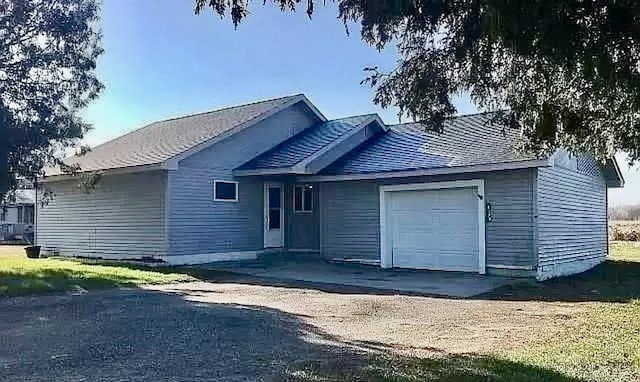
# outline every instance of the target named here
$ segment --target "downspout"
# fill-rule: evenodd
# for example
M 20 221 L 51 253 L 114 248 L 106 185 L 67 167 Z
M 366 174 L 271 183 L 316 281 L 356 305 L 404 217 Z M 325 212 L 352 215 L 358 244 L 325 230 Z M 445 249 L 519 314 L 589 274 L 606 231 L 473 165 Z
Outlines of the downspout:
M 607 259 L 610 255 L 610 245 L 609 230 L 609 226 L 608 205 L 608 188 L 605 183 L 605 210 L 606 220 L 605 218 L 606 224 L 606 253 Z
M 34 186 L 34 194 L 35 192 L 34 201 L 34 231 L 33 246 L 37 246 L 37 242 L 38 242 L 37 238 L 38 234 L 37 227 L 38 229 L 38 214 L 39 216 L 38 207 L 38 182 L 37 177 L 36 177 L 33 182 Z
M 170 232 L 171 222 L 171 218 L 170 211 L 171 213 L 172 191 L 172 187 L 171 187 L 173 178 L 175 175 L 175 170 L 166 170 L 164 180 L 165 178 L 164 197 L 163 203 L 164 205 L 163 211 L 164 213 L 163 220 L 164 230 L 163 228 L 164 242 L 164 253 L 161 253 L 159 257 L 166 262 L 166 257 L 171 255 L 171 241 Z
M 535 168 L 532 175 L 532 232 L 533 237 L 532 246 L 532 250 L 534 259 L 533 270 L 535 270 L 536 278 L 538 277 L 540 271 L 539 266 L 539 255 L 538 251 L 539 233 L 539 219 L 538 214 L 539 210 L 538 201 L 538 180 L 540 168 Z

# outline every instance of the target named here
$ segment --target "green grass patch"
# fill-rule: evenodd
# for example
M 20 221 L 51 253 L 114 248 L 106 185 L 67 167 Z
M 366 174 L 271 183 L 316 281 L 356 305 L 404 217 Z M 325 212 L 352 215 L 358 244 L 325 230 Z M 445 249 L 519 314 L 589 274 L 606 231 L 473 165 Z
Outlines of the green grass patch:
M 640 381 L 640 244 L 633 242 L 613 242 L 611 246 L 611 260 L 584 274 L 541 283 L 533 298 L 543 295 L 552 296 L 557 300 L 582 301 L 590 304 L 590 309 L 581 317 L 579 326 L 567 331 L 561 336 L 548 339 L 543 345 L 515 352 L 509 355 L 512 360 L 540 367 L 550 368 L 582 381 Z M 519 296 L 524 299 L 525 294 Z
M 148 268 L 124 264 L 91 264 L 73 260 L 57 259 L 28 259 L 24 254 L 22 247 L 10 246 L 0 247 L 0 296 L 15 296 L 57 292 L 73 290 L 79 287 L 87 290 L 114 287 L 128 287 L 146 284 L 162 284 L 197 280 L 192 276 L 175 269 Z
M 500 288 L 489 293 L 485 297 L 491 299 L 525 301 L 535 300 L 546 301 L 581 302 L 610 302 L 629 303 L 640 299 L 640 243 L 632 242 L 612 242 L 610 249 L 610 258 L 602 264 L 584 273 L 567 277 L 557 278 L 538 283 L 523 283 Z
M 515 361 L 540 367 L 547 367 L 567 375 L 586 381 L 640 381 L 640 302 L 636 300 L 625 304 L 617 303 L 602 303 L 587 312 L 581 319 L 581 324 L 559 337 L 551 338 L 543 345 L 534 347 L 511 354 L 510 358 Z
M 625 261 L 640 262 L 640 242 L 622 241 L 611 241 L 610 252 L 613 260 L 618 261 Z
M 397 357 L 389 356 L 385 357 L 373 356 L 363 360 L 353 355 L 336 354 L 336 358 L 323 360 L 305 361 L 289 366 L 286 376 L 283 380 L 291 382 L 308 382 L 317 381 L 336 382 L 347 381 L 390 382 L 539 382 L 583 382 L 582 379 L 569 376 L 544 366 L 538 366 L 489 355 L 445 355 L 432 358 Z

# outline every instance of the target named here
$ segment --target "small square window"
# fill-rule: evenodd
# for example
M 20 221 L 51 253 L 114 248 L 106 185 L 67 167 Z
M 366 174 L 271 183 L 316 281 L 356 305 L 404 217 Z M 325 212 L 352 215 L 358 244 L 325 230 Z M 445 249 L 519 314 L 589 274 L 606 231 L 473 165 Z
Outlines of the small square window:
M 294 212 L 313 212 L 313 185 L 296 185 L 294 189 Z
M 214 180 L 214 201 L 238 201 L 238 183 L 233 181 L 222 181 Z

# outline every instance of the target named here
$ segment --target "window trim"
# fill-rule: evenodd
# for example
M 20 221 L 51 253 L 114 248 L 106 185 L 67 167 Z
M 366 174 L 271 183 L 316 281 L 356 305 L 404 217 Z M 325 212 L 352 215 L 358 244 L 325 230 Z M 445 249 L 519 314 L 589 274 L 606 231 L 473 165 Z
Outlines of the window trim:
M 231 180 L 218 179 L 214 179 L 213 182 L 213 201 L 226 202 L 238 202 L 239 200 L 239 182 Z M 233 199 L 223 199 L 217 198 L 216 194 L 217 186 L 218 183 L 230 183 L 235 185 L 235 198 Z
M 293 191 L 293 207 L 294 213 L 299 214 L 311 214 L 314 212 L 314 208 L 313 201 L 314 203 L 313 189 L 313 185 L 309 184 L 295 184 Z M 311 200 L 311 210 L 304 210 L 305 202 L 305 187 L 312 186 L 310 194 Z M 302 189 L 301 196 L 301 210 L 296 209 L 296 191 L 297 187 Z

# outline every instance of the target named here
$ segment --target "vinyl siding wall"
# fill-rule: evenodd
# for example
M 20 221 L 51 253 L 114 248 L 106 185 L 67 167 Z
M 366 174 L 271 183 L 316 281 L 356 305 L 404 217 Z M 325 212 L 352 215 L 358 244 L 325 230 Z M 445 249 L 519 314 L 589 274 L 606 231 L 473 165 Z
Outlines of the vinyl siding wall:
M 537 175 L 537 198 L 538 230 L 537 250 L 539 258 L 538 279 L 545 279 L 584 271 L 604 261 L 607 251 L 606 194 L 607 190 L 605 180 L 595 161 L 587 157 L 568 159 L 561 154 L 560 158 L 556 158 L 554 167 L 540 168 Z
M 303 105 L 299 104 L 282 111 L 265 120 L 210 147 L 181 161 L 178 169 L 170 172 L 169 229 L 170 255 L 196 255 L 234 252 L 255 251 L 263 249 L 263 189 L 264 179 L 245 177 L 233 178 L 232 170 L 254 157 L 274 147 L 279 143 L 318 122 Z M 213 201 L 213 179 L 238 181 L 239 200 L 235 202 Z
M 379 201 L 379 186 L 389 184 L 416 183 L 476 179 L 485 179 L 485 200 L 492 204 L 494 220 L 486 223 L 486 253 L 488 272 L 490 267 L 513 267 L 532 270 L 536 263 L 533 247 L 534 229 L 533 208 L 534 192 L 533 188 L 535 170 L 531 169 L 446 176 L 419 177 L 373 181 L 361 181 L 327 182 L 320 184 L 321 233 L 321 254 L 327 258 L 355 259 L 373 261 L 378 261 L 380 256 Z
M 53 199 L 43 207 L 38 206 L 37 243 L 47 249 L 55 249 L 63 256 L 80 256 L 125 259 L 134 259 L 143 257 L 164 255 L 166 251 L 164 216 L 164 200 L 166 173 L 160 171 L 120 175 L 109 175 L 102 178 L 94 190 L 87 194 L 77 188 L 77 180 L 72 180 L 49 183 L 45 186 L 54 193 Z

